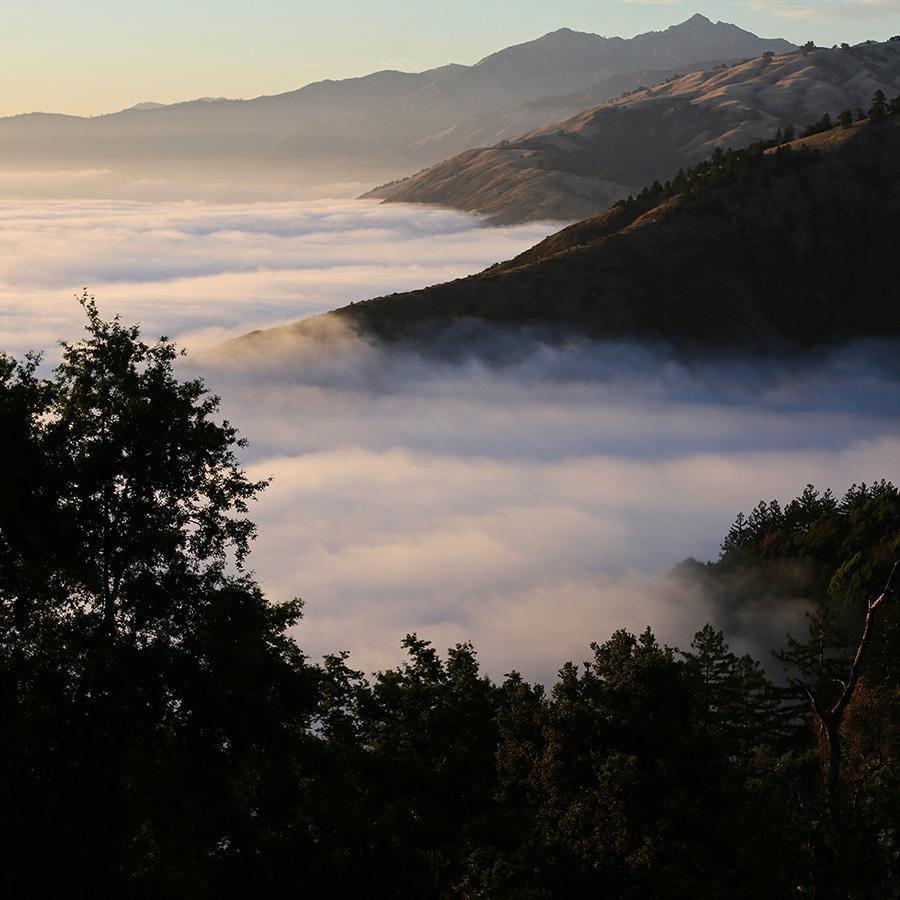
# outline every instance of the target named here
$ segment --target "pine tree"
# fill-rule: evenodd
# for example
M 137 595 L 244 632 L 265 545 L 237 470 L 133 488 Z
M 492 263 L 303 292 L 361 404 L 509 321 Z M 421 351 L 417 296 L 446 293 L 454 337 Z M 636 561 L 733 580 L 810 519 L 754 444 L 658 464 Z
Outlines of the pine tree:
M 721 546 L 721 552 L 723 556 L 737 551 L 741 549 L 748 543 L 750 536 L 747 519 L 743 512 L 739 512 L 726 537 Z
M 869 118 L 874 122 L 880 121 L 885 118 L 888 112 L 887 100 L 883 90 L 879 89 L 875 93 L 872 100 L 872 105 L 869 110 Z
M 698 686 L 698 691 L 707 725 L 716 735 L 723 736 L 727 730 L 726 717 L 729 695 L 734 686 L 733 682 L 735 658 L 729 649 L 722 631 L 716 631 L 709 623 L 694 636 L 691 645 L 692 651 L 681 651 L 689 671 L 695 676 Z

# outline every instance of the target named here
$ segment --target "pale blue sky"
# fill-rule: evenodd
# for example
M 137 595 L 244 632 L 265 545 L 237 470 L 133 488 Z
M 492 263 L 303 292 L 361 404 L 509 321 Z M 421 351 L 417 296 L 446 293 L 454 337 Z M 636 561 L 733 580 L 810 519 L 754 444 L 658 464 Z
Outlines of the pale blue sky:
M 759 34 L 827 44 L 885 38 L 900 32 L 900 0 L 635 0 L 458 0 L 436 4 L 423 0 L 330 0 L 315 4 L 300 0 L 15 0 L 5 0 L 0 38 L 0 116 L 37 109 L 84 114 L 113 110 L 144 100 L 172 101 L 210 95 L 245 97 L 288 90 L 321 78 L 341 78 L 385 68 L 419 70 L 452 61 L 469 64 L 502 47 L 530 39 L 562 26 L 609 35 L 631 36 L 642 31 L 659 30 L 700 12 L 712 19 L 730 21 Z

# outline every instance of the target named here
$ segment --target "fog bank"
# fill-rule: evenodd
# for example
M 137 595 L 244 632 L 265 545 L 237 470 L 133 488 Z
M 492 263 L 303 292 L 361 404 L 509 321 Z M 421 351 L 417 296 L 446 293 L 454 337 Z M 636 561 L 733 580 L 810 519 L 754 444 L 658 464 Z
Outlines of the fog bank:
M 550 678 L 564 659 L 584 659 L 590 640 L 604 640 L 616 627 L 655 627 L 661 639 L 684 646 L 715 610 L 702 588 L 666 574 L 684 557 L 712 558 L 735 515 L 763 498 L 791 499 L 810 481 L 842 492 L 853 481 L 900 477 L 900 416 L 896 348 L 872 344 L 777 364 L 752 360 L 694 364 L 639 347 L 544 342 L 536 333 L 467 332 L 443 358 L 375 346 L 348 333 L 331 343 L 299 342 L 286 333 L 260 351 L 213 351 L 221 340 L 357 300 L 455 277 L 514 255 L 547 234 L 544 226 L 489 230 L 467 216 L 439 210 L 352 203 L 161 204 L 38 202 L 0 205 L 0 348 L 17 353 L 79 336 L 82 319 L 71 296 L 85 284 L 96 294 L 103 314 L 143 323 L 145 335 L 170 334 L 193 350 L 186 367 L 222 394 L 225 412 L 251 441 L 245 458 L 254 476 L 275 478 L 252 512 L 261 530 L 250 562 L 271 597 L 303 596 L 308 610 L 297 637 L 311 655 L 349 648 L 354 665 L 369 670 L 395 662 L 403 635 L 413 630 L 443 646 L 470 638 L 494 676 L 517 667 L 531 677 Z M 788 610 L 762 607 L 723 620 L 741 649 L 764 648 L 801 623 L 800 597 Z
M 104 201 L 0 202 L 0 349 L 20 353 L 26 349 L 52 347 L 58 338 L 76 336 L 81 328 L 80 311 L 71 298 L 85 286 L 95 293 L 103 313 L 141 322 L 147 335 L 169 334 L 191 348 L 207 346 L 255 328 L 279 324 L 382 293 L 407 290 L 465 275 L 521 251 L 549 233 L 550 226 L 539 224 L 513 228 L 483 228 L 476 218 L 455 212 L 354 201 L 286 202 L 234 204 L 108 202 Z
M 241 354 L 233 344 L 223 355 L 206 355 L 201 367 L 226 399 L 227 412 L 254 439 L 250 454 L 254 476 L 274 475 L 274 486 L 258 506 L 264 527 L 253 560 L 274 595 L 301 594 L 309 603 L 302 641 L 313 651 L 349 648 L 357 664 L 368 669 L 394 662 L 399 638 L 413 629 L 442 646 L 471 638 L 494 675 L 517 667 L 536 677 L 551 678 L 561 661 L 584 658 L 589 640 L 604 640 L 615 628 L 653 626 L 661 638 L 684 647 L 707 619 L 728 631 L 737 648 L 764 655 L 790 631 L 804 628 L 802 595 L 788 606 L 763 605 L 724 616 L 701 585 L 667 573 L 687 556 L 713 560 L 734 516 L 764 498 L 788 501 L 809 482 L 841 492 L 853 481 L 900 477 L 900 398 L 896 346 L 871 343 L 793 360 L 682 361 L 644 347 L 582 343 L 550 347 L 522 334 L 523 354 L 484 354 L 492 333 L 483 336 L 477 354 L 448 362 L 394 347 L 383 348 L 346 333 L 330 343 L 297 340 L 288 333 Z

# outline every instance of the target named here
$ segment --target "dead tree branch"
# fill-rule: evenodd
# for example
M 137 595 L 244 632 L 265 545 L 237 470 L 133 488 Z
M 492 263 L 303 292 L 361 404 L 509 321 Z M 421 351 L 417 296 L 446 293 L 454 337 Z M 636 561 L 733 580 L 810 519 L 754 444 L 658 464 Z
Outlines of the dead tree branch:
M 828 750 L 828 759 L 826 783 L 827 793 L 832 812 L 836 809 L 842 757 L 841 750 L 840 730 L 846 711 L 852 700 L 860 677 L 861 667 L 871 638 L 877 611 L 893 593 L 893 582 L 900 566 L 899 560 L 893 566 L 884 588 L 878 598 L 868 600 L 863 630 L 852 662 L 848 679 L 845 683 L 841 681 L 842 690 L 837 699 L 830 707 L 823 705 L 814 691 L 806 685 L 802 685 L 825 736 Z

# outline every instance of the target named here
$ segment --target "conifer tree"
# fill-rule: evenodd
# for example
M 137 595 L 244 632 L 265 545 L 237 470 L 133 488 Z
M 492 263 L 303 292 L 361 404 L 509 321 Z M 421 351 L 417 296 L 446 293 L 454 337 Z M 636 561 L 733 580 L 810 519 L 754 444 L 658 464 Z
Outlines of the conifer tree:
M 872 100 L 872 105 L 869 110 L 869 118 L 874 122 L 884 119 L 888 112 L 888 107 L 886 97 L 882 89 L 878 89 L 875 93 Z

